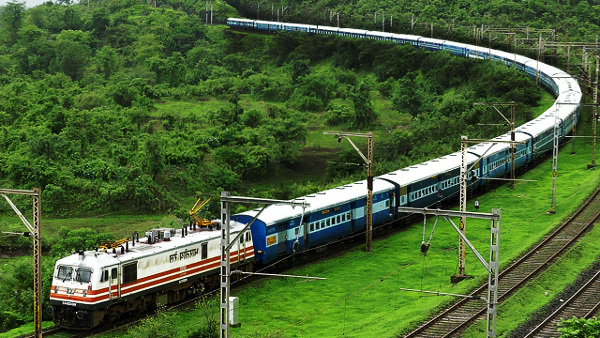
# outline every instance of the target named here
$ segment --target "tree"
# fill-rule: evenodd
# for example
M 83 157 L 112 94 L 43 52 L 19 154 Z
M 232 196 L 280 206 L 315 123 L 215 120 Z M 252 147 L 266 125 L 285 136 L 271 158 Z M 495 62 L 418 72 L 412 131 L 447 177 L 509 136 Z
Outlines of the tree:
M 119 61 L 117 53 L 115 49 L 105 44 L 96 54 L 95 61 L 98 71 L 102 73 L 105 79 L 107 79 L 114 73 L 118 70 L 119 65 Z
M 25 12 L 24 3 L 20 3 L 15 1 L 16 2 L 10 2 L 5 6 L 0 8 L 2 21 L 8 34 L 8 41 L 9 46 L 15 44 L 18 39 L 18 33 L 21 26 L 24 10 Z
M 351 94 L 351 98 L 354 104 L 354 115 L 352 120 L 350 123 L 351 128 L 356 129 L 361 129 L 368 126 L 372 124 L 377 120 L 377 116 L 373 109 L 371 101 L 371 96 L 370 92 L 369 87 L 364 81 L 362 81 L 354 87 Z
M 162 142 L 161 138 L 159 134 L 151 134 L 147 139 L 145 143 L 145 149 L 147 156 L 147 161 L 148 171 L 150 175 L 154 178 L 163 173 L 165 167 L 165 163 L 164 146 Z
M 393 108 L 401 112 L 406 112 L 415 117 L 420 113 L 424 94 L 423 94 L 420 82 L 416 79 L 410 79 L 414 76 L 408 75 L 398 81 L 398 85 L 395 90 L 392 98 Z
M 80 80 L 83 76 L 83 71 L 88 61 L 88 58 L 90 54 L 90 49 L 88 45 L 89 39 L 89 33 L 84 32 L 77 30 L 79 31 L 64 31 L 57 36 L 56 53 L 56 60 L 55 69 L 69 76 L 74 80 Z
M 25 74 L 30 74 L 35 71 L 50 72 L 50 65 L 55 62 L 56 54 L 55 42 L 49 33 L 44 29 L 39 28 L 35 26 L 27 25 L 20 30 L 20 39 L 18 44 L 18 48 L 13 55 L 17 62 L 18 69 Z
M 291 75 L 292 81 L 293 83 L 297 83 L 298 78 L 310 74 L 310 70 L 309 61 L 307 60 L 293 60 L 291 63 Z

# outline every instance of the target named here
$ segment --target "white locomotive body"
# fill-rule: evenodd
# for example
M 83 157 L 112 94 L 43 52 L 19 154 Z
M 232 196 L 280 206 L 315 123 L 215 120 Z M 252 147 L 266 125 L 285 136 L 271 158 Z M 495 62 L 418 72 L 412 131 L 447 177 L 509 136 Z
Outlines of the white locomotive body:
M 106 320 L 114 320 L 124 313 L 135 311 L 143 311 L 182 300 L 188 295 L 200 293 L 206 285 L 216 285 L 218 281 L 218 272 L 220 264 L 220 231 L 176 229 L 155 229 L 146 233 L 146 237 L 138 240 L 124 243 L 119 247 L 105 252 L 97 251 L 83 251 L 58 260 L 56 264 L 51 288 L 50 299 L 56 325 L 71 328 L 91 328 Z M 254 248 L 250 232 L 248 229 L 231 249 L 231 263 L 242 268 L 251 269 L 254 258 Z M 233 237 L 243 230 L 244 225 L 232 222 L 231 231 Z

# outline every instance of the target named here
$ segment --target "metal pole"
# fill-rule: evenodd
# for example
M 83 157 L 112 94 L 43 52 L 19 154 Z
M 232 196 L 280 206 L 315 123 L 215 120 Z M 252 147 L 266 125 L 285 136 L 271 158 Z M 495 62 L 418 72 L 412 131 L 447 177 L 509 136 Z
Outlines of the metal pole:
M 552 181 L 551 206 L 548 213 L 553 215 L 556 211 L 556 201 L 557 179 L 557 167 L 558 161 L 559 131 L 558 106 L 555 109 L 555 118 L 553 146 L 553 158 Z
M 488 58 L 490 61 L 492 57 L 491 50 L 491 31 L 488 31 Z
M 491 225 L 490 252 L 489 261 L 488 289 L 487 302 L 488 300 L 487 323 L 487 337 L 496 337 L 496 331 L 497 310 L 498 296 L 498 284 L 499 262 L 499 248 L 500 226 L 500 209 L 492 209 L 492 213 L 498 216 L 497 220 L 492 218 Z
M 33 237 L 33 252 L 34 274 L 34 288 L 33 292 L 35 309 L 34 314 L 34 336 L 42 338 L 42 301 L 41 292 L 42 288 L 41 273 L 41 233 L 40 229 L 41 225 L 41 193 L 40 188 L 34 188 L 35 195 L 33 195 L 33 227 L 34 231 L 32 235 Z
M 459 208 L 460 212 L 466 212 L 467 190 L 467 152 L 466 154 L 467 145 L 466 141 L 468 136 L 461 136 L 461 150 L 462 158 L 460 170 L 460 185 L 459 204 Z M 459 236 L 459 260 L 458 273 L 456 277 L 461 278 L 465 276 L 465 243 L 463 239 L 465 235 L 466 229 L 466 216 L 462 215 L 460 219 L 459 229 L 463 236 Z
M 367 211 L 367 216 L 366 223 L 367 227 L 366 250 L 368 252 L 372 252 L 372 223 L 373 201 L 373 136 L 372 132 L 368 132 L 368 152 L 367 175 L 367 188 L 368 188 L 366 205 Z
M 566 72 L 569 73 L 570 73 L 570 68 L 569 70 L 570 64 L 570 50 L 571 46 L 569 45 L 567 45 L 566 61 L 567 67 Z
M 221 262 L 220 281 L 221 289 L 220 296 L 221 294 L 220 305 L 220 338 L 229 338 L 229 299 L 230 277 L 230 254 L 227 248 L 229 241 L 230 229 L 229 231 L 230 219 L 230 207 L 229 202 L 222 199 L 221 204 L 221 221 L 222 225 L 221 230 Z M 227 191 L 223 191 L 220 197 L 227 197 L 231 194 Z
M 598 114 L 598 84 L 599 62 L 599 56 L 596 56 L 596 64 L 595 79 L 593 93 L 593 101 L 594 105 L 592 117 L 592 155 L 591 164 L 587 165 L 588 169 L 592 168 L 596 166 L 595 162 L 596 152 L 596 134 Z
M 539 66 L 540 60 L 542 56 L 541 55 L 543 51 L 542 46 L 542 37 L 540 33 L 539 37 L 538 48 L 538 53 L 536 61 L 536 82 L 539 86 Z
M 515 157 L 516 155 L 516 143 L 513 143 L 516 141 L 515 136 L 515 110 L 516 110 L 514 101 L 512 102 L 511 103 L 511 120 L 510 124 L 511 128 L 511 140 L 512 142 L 510 146 L 511 156 L 511 178 L 513 181 L 511 181 L 511 188 L 514 188 L 514 180 L 516 179 Z
M 513 68 L 517 69 L 516 68 L 517 60 L 517 47 L 516 36 L 516 32 L 514 35 L 514 57 Z

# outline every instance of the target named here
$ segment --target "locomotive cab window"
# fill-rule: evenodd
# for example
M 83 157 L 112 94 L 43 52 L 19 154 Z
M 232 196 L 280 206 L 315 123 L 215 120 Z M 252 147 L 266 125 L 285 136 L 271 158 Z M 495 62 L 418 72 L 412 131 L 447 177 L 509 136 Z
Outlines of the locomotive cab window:
M 111 277 L 112 279 L 116 279 L 117 277 L 117 268 L 113 268 L 111 271 Z
M 99 282 L 105 282 L 109 280 L 109 270 L 104 270 L 101 275 L 101 281 Z
M 89 283 L 91 280 L 92 270 L 88 268 L 81 268 L 77 270 L 76 277 L 76 281 L 83 283 Z
M 72 275 L 72 267 L 62 266 L 60 266 L 58 270 L 57 278 L 62 280 L 71 279 Z

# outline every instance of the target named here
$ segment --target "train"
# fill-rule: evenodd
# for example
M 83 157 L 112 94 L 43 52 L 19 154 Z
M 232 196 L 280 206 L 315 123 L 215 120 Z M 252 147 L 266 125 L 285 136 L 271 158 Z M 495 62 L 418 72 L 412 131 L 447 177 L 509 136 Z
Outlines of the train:
M 146 233 L 98 250 L 80 251 L 57 261 L 51 285 L 50 302 L 55 324 L 62 327 L 86 329 L 114 320 L 123 314 L 135 311 L 144 311 L 177 301 L 202 292 L 206 286 L 218 285 L 220 258 L 220 224 L 213 229 L 197 228 L 193 225 L 179 229 L 153 229 Z M 467 147 L 470 185 L 477 189 L 511 172 L 511 149 L 509 143 L 497 142 L 514 140 L 520 142 L 515 149 L 514 169 L 523 169 L 543 156 L 554 146 L 555 132 L 559 142 L 572 130 L 579 118 L 582 93 L 576 80 L 562 70 L 526 57 L 497 50 L 450 41 L 410 35 L 325 26 L 230 18 L 226 22 L 230 28 L 272 32 L 301 32 L 309 34 L 328 34 L 409 44 L 432 51 L 444 50 L 458 56 L 498 61 L 538 79 L 556 98 L 554 104 L 540 116 L 516 128 L 514 134 L 506 133 L 491 140 Z M 231 216 L 231 231 L 234 235 L 244 231 L 232 249 L 231 262 L 234 268 L 248 271 L 284 258 L 365 231 L 367 181 L 363 180 L 295 199 L 307 202 L 308 207 L 284 205 L 269 205 L 258 216 L 259 210 L 252 210 Z M 460 185 L 461 152 L 457 152 L 375 177 L 373 183 L 372 221 L 375 226 L 393 221 L 402 216 L 397 207 L 429 207 L 458 194 Z M 243 228 L 255 218 L 248 231 Z

